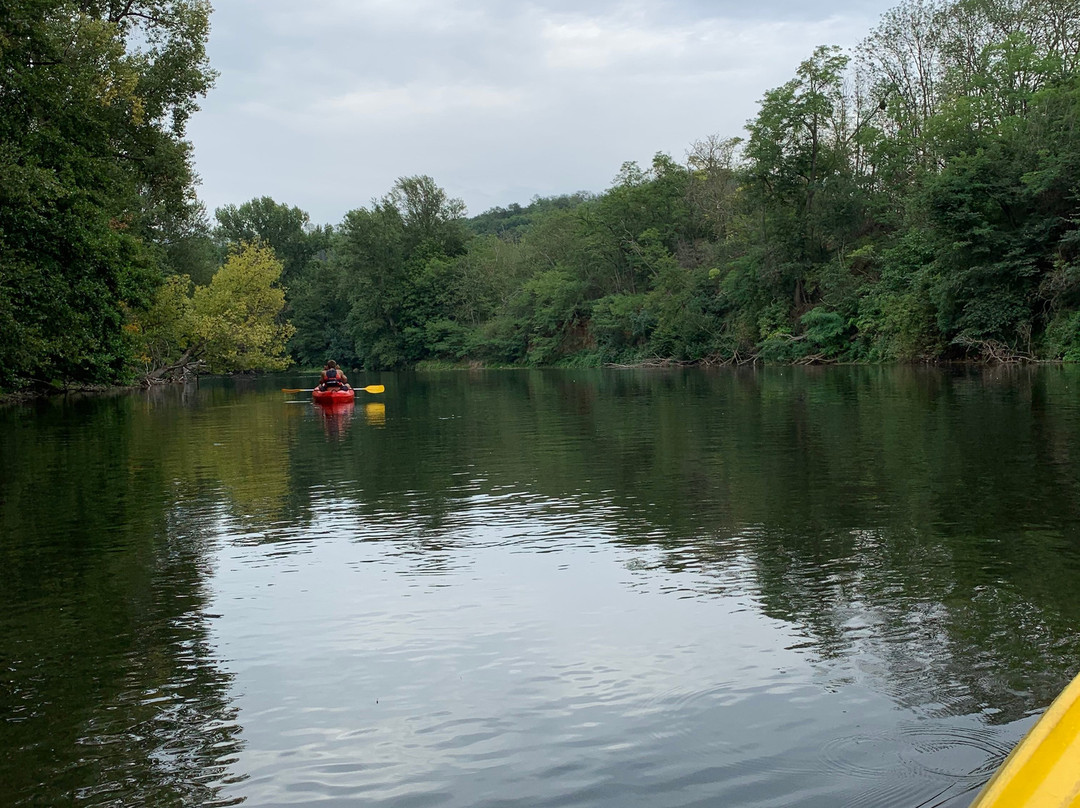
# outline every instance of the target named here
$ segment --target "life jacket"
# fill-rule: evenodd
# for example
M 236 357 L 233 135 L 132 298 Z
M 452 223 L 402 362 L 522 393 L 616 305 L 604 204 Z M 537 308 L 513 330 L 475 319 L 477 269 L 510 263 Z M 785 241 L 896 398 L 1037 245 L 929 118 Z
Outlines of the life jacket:
M 335 368 L 325 369 L 323 373 L 322 384 L 325 387 L 339 387 L 343 385 L 339 377 L 339 371 Z

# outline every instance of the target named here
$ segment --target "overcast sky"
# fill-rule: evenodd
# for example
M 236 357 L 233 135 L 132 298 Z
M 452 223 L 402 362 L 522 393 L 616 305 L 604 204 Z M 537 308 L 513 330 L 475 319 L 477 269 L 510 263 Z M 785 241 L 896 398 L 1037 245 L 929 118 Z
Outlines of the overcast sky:
M 534 2 L 463 0 L 215 0 L 209 57 L 220 78 L 188 127 L 202 184 L 198 192 L 211 215 L 216 207 L 266 195 L 309 212 L 314 223 L 338 223 L 346 212 L 385 195 L 398 177 L 428 173 L 451 195 L 465 200 L 470 215 L 513 202 L 527 204 L 532 197 L 607 189 L 624 160 L 647 165 L 658 150 L 682 161 L 691 144 L 710 135 L 740 136 L 764 92 L 789 80 L 817 44 L 856 45 L 896 0 L 836 0 L 820 3 L 791 0 L 538 0 Z

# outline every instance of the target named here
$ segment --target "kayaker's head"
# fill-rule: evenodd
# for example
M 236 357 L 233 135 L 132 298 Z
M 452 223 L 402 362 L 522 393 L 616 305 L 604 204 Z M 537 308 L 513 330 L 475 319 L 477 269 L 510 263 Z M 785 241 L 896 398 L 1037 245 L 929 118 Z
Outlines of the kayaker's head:
M 336 360 L 331 359 L 326 362 L 326 369 L 336 369 L 337 365 Z

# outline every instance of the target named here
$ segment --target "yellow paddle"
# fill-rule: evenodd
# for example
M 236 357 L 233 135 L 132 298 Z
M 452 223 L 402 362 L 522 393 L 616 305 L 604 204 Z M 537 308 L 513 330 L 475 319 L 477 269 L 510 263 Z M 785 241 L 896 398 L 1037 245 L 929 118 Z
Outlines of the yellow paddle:
M 375 394 L 383 393 L 386 388 L 382 385 L 369 385 L 369 386 L 357 388 L 351 388 L 355 390 L 361 390 L 368 393 Z M 282 388 L 282 392 L 291 393 L 308 392 L 312 392 L 317 388 Z

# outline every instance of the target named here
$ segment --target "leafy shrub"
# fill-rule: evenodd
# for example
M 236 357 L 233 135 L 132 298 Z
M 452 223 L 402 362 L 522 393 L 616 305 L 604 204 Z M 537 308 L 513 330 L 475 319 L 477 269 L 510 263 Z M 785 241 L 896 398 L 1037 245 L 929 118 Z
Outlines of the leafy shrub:
M 819 307 L 808 312 L 799 320 L 804 329 L 806 343 L 808 347 L 807 354 L 816 353 L 829 358 L 837 357 L 846 347 L 846 335 L 847 327 L 843 317 L 835 312 L 828 311 Z
M 1057 359 L 1062 359 L 1067 362 L 1080 362 L 1080 312 L 1060 312 L 1049 324 L 1044 335 L 1045 353 L 1048 358 Z
M 656 315 L 647 308 L 647 295 L 614 294 L 595 300 L 592 305 L 589 329 L 601 354 L 611 360 L 618 358 L 636 349 L 640 350 L 647 342 L 657 323 Z

